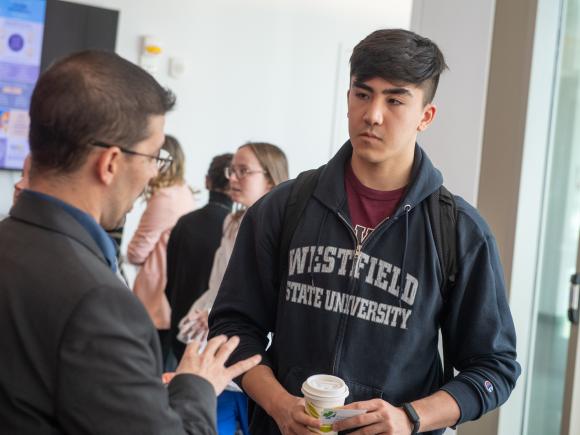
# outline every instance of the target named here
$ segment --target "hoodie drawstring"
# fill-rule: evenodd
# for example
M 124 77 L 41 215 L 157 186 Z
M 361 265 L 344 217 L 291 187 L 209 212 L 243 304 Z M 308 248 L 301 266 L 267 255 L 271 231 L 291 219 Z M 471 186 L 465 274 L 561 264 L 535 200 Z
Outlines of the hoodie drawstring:
M 401 268 L 401 272 L 399 286 L 399 294 L 398 299 L 399 307 L 403 307 L 402 306 L 401 298 L 404 290 L 403 286 L 403 282 L 406 272 L 406 259 L 408 243 L 409 218 L 409 213 L 412 208 L 410 204 L 406 204 L 403 208 L 405 212 L 405 222 L 404 243 L 404 247 Z

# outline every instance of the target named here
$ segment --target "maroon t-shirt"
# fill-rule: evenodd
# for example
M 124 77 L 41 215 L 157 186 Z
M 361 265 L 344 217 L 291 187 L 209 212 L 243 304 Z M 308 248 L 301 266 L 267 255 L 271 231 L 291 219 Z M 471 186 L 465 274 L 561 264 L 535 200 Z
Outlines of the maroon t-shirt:
M 363 185 L 357 178 L 352 169 L 350 162 L 345 165 L 345 184 L 351 221 L 359 243 L 362 243 L 375 228 L 379 224 L 384 220 L 392 216 L 404 194 L 406 187 L 390 191 L 381 191 L 369 188 Z

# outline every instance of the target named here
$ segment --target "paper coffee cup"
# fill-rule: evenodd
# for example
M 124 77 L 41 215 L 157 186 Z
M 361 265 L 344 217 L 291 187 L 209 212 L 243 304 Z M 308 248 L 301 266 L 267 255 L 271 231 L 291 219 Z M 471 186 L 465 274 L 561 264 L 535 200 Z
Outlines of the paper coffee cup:
M 301 390 L 305 399 L 305 410 L 307 414 L 324 422 L 325 417 L 332 409 L 343 406 L 346 398 L 349 394 L 349 390 L 344 381 L 337 377 L 329 375 L 320 374 L 311 376 L 303 383 Z M 312 432 L 322 434 L 336 434 L 332 429 L 332 423 L 328 424 L 322 424 L 320 428 L 309 428 Z

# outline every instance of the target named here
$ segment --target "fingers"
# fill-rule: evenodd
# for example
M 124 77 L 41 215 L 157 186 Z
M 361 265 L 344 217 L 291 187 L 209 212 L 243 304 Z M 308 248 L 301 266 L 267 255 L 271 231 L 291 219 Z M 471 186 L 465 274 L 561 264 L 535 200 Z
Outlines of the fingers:
M 185 350 L 184 356 L 184 358 L 186 354 L 189 355 L 197 355 L 199 350 L 200 342 L 193 340 L 188 343 Z
M 239 344 L 239 337 L 236 336 L 232 336 L 219 348 L 215 354 L 216 360 L 222 364 L 226 364 L 225 363 L 231 354 Z
M 197 310 L 193 310 L 181 319 L 178 325 L 181 328 L 185 326 L 186 324 L 191 323 L 196 323 L 199 316 L 199 311 Z
M 292 417 L 295 422 L 303 426 L 309 426 L 315 428 L 320 427 L 320 420 L 309 415 L 305 411 L 304 407 L 297 407 L 292 410 Z
M 369 434 L 376 434 L 384 432 L 392 433 L 393 427 L 399 427 L 394 421 L 394 413 L 397 409 L 387 402 L 381 399 L 374 399 L 367 401 L 353 403 L 344 407 L 346 409 L 367 409 L 366 413 L 333 423 L 333 430 L 337 431 L 342 431 L 350 429 L 360 428 L 352 434 L 362 435 Z
M 219 348 L 225 343 L 229 340 L 227 338 L 225 335 L 221 335 L 213 338 L 207 342 L 207 345 L 203 353 L 204 354 L 214 356 Z
M 177 374 L 174 372 L 166 372 L 162 374 L 162 382 L 165 386 L 165 384 L 169 384 L 173 378 Z
M 200 314 L 199 318 L 199 322 L 206 328 L 209 328 L 208 323 L 209 312 L 206 310 L 205 310 Z
M 227 368 L 226 370 L 230 379 L 234 379 L 252 368 L 258 364 L 262 359 L 261 355 L 255 355 L 247 359 L 241 361 Z
M 380 399 L 370 399 L 372 400 L 365 401 L 353 402 L 340 408 L 345 409 L 352 409 L 359 410 L 363 409 L 369 411 L 373 411 L 379 408 L 383 401 Z
M 336 432 L 354 428 L 361 427 L 365 427 L 371 424 L 381 422 L 380 415 L 377 413 L 367 413 L 362 415 L 361 415 L 342 420 L 333 424 L 333 430 L 338 431 Z

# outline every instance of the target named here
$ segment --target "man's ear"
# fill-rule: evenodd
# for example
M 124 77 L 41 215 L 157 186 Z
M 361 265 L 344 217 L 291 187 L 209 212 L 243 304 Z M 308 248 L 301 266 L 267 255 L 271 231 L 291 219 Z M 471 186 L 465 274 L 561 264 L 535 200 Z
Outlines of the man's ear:
M 121 169 L 120 160 L 123 158 L 122 153 L 117 147 L 112 147 L 104 150 L 97 159 L 96 163 L 97 177 L 99 181 L 108 186 L 113 183 L 115 177 Z
M 430 103 L 425 106 L 423 112 L 423 116 L 418 126 L 417 127 L 417 131 L 421 132 L 427 129 L 434 119 L 437 111 L 436 105 Z
M 350 87 L 349 86 L 349 90 L 348 88 L 346 95 L 347 99 L 347 118 L 349 118 L 349 113 L 348 109 L 349 105 Z

